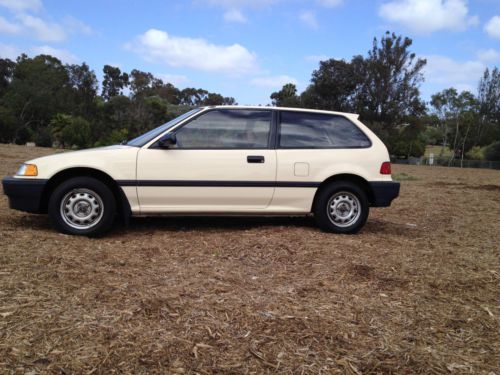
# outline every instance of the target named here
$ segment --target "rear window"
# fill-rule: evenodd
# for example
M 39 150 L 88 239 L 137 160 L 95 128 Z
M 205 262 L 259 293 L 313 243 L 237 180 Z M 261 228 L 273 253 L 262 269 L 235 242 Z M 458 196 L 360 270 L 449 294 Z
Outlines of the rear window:
M 279 148 L 365 148 L 371 146 L 371 142 L 365 134 L 353 123 L 343 116 L 314 113 L 290 112 L 281 112 L 279 139 Z

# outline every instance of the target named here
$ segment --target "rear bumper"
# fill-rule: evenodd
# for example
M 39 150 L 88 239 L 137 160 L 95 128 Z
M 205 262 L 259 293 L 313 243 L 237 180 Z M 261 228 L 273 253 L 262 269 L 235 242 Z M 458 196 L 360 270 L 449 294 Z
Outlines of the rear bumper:
M 388 207 L 395 198 L 398 197 L 400 189 L 400 183 L 391 181 L 383 182 L 371 182 L 370 184 L 373 194 L 373 198 L 372 207 Z
M 10 208 L 31 213 L 41 213 L 41 199 L 44 188 L 48 180 L 43 179 L 24 179 L 11 177 L 7 177 L 2 180 L 4 194 L 8 196 Z

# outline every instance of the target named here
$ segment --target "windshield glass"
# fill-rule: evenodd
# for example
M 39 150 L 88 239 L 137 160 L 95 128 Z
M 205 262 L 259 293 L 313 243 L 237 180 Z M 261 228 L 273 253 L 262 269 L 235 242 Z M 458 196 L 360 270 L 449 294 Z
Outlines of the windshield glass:
M 130 146 L 141 147 L 161 134 L 167 130 L 180 122 L 201 110 L 201 108 L 196 108 L 184 114 L 179 116 L 168 122 L 143 134 L 138 137 L 133 139 L 126 143 L 126 144 Z

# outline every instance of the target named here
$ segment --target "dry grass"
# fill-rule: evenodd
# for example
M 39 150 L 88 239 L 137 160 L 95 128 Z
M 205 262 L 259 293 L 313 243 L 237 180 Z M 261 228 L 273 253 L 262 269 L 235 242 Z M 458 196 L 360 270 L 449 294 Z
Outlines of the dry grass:
M 8 210 L 6 197 L 0 197 L 0 373 L 101 374 L 124 373 L 247 374 L 411 374 L 453 373 L 495 374 L 500 367 L 499 334 L 500 172 L 488 170 L 395 166 L 394 171 L 418 178 L 402 182 L 401 197 L 388 209 L 373 209 L 368 224 L 358 236 L 343 236 L 321 233 L 310 218 L 174 218 L 133 220 L 128 230 L 119 227 L 103 239 L 76 238 L 55 233 L 47 218 Z M 22 160 L 53 151 L 0 145 L 0 175 L 12 174 Z

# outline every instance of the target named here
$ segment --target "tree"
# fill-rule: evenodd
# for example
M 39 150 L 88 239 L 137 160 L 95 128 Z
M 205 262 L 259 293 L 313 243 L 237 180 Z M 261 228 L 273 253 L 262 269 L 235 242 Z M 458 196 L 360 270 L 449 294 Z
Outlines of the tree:
M 71 147 L 75 146 L 81 148 L 89 146 L 91 139 L 91 128 L 89 122 L 80 116 L 75 117 L 63 114 L 58 114 L 51 120 L 50 125 L 53 139 L 59 142 L 60 145 L 64 147 Z
M 356 55 L 349 61 L 331 59 L 320 62 L 319 69 L 313 72 L 310 85 L 300 96 L 300 104 L 306 107 L 359 113 L 362 120 L 384 140 L 391 151 L 397 143 L 402 141 L 400 127 L 405 124 L 416 129 L 403 133 L 417 135 L 422 128 L 420 122 L 421 117 L 426 113 L 425 103 L 421 100 L 419 88 L 423 80 L 422 68 L 426 65 L 426 60 L 418 58 L 410 51 L 412 40 L 387 31 L 380 41 L 374 38 L 372 47 L 367 56 Z M 282 91 L 274 94 L 276 104 L 289 94 L 294 102 L 295 96 Z
M 409 49 L 413 43 L 411 39 L 386 32 L 380 43 L 374 38 L 372 48 L 366 59 L 357 56 L 353 61 L 355 75 L 359 75 L 361 84 L 355 95 L 354 107 L 364 120 L 370 124 L 384 138 L 388 140 L 401 124 L 407 123 L 414 124 L 416 119 L 425 113 L 425 105 L 420 96 L 419 87 L 423 79 L 422 70 L 427 60 L 417 58 Z
M 465 153 L 474 146 L 470 136 L 475 130 L 475 124 L 477 123 L 478 105 L 477 101 L 473 94 L 467 91 L 463 91 L 459 95 L 456 89 L 450 88 L 443 91 L 432 96 L 431 103 L 440 122 L 440 126 L 443 137 L 443 149 L 449 142 L 449 146 L 452 150 L 452 155 L 449 162 L 451 166 L 453 158 L 460 157 L 463 162 Z
M 500 141 L 496 141 L 485 148 L 484 153 L 485 159 L 491 161 L 500 161 Z
M 171 83 L 167 83 L 160 86 L 162 87 L 157 87 L 155 90 L 156 95 L 157 95 L 168 102 L 168 103 L 176 105 L 180 104 L 181 98 L 180 100 L 180 95 L 181 91 Z
M 289 83 L 284 85 L 280 91 L 272 93 L 270 97 L 274 106 L 283 107 L 300 107 L 300 99 L 297 95 L 297 89 L 295 84 Z
M 481 145 L 487 144 L 492 138 L 496 139 L 500 139 L 500 70 L 496 67 L 490 71 L 487 67 L 485 70 L 483 76 L 479 82 L 478 93 L 479 116 L 480 120 L 478 124 L 478 130 L 475 135 L 474 144 Z
M 342 60 L 330 59 L 321 62 L 318 70 L 313 71 L 311 80 L 311 84 L 302 95 L 302 100 L 307 107 L 329 110 L 351 112 L 353 109 L 353 97 L 356 92 L 356 88 L 362 83 L 359 76 L 354 73 L 354 64 Z
M 155 77 L 150 73 L 141 71 L 135 69 L 131 71 L 130 77 L 130 84 L 131 92 L 134 97 L 153 95 L 155 94 L 155 90 L 161 88 L 163 84 L 162 80 Z
M 127 73 L 122 73 L 118 67 L 114 67 L 109 65 L 105 65 L 103 69 L 104 77 L 103 75 L 102 92 L 102 96 L 106 101 L 113 97 L 122 94 L 124 88 L 128 87 L 129 81 L 129 77 Z
M 95 115 L 98 84 L 97 78 L 94 71 L 93 72 L 85 62 L 80 65 L 75 64 L 73 65 L 68 65 L 67 68 L 69 75 L 69 80 L 70 84 L 73 89 L 73 96 L 76 108 L 76 113 L 85 117 L 91 117 Z
M 4 95 L 7 89 L 11 82 L 13 76 L 15 65 L 15 63 L 9 59 L 0 59 L 0 98 Z
M 71 96 L 71 87 L 67 69 L 58 59 L 47 55 L 40 55 L 30 59 L 25 55 L 21 55 L 16 62 L 11 81 L 2 100 L 3 104 L 16 119 L 16 129 L 13 141 L 18 143 L 25 142 L 26 137 L 30 138 L 30 133 L 34 134 L 45 127 L 56 112 L 73 111 Z

